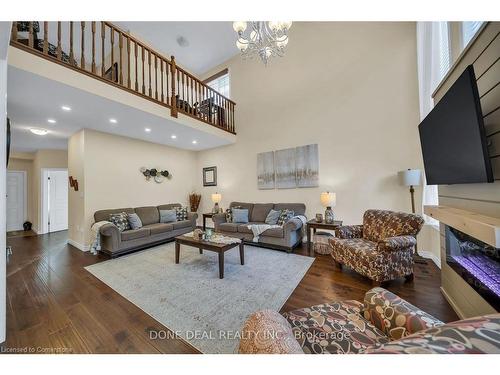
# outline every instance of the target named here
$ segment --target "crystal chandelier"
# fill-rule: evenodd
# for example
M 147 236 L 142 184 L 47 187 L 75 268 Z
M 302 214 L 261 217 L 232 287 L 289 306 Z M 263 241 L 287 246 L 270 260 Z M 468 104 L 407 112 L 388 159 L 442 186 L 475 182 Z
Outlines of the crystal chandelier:
M 281 21 L 271 21 L 267 22 L 261 21 L 257 21 L 249 22 L 250 26 L 244 21 L 233 22 L 233 28 L 238 35 L 238 39 L 235 44 L 241 52 L 244 58 L 252 58 L 258 55 L 266 66 L 271 56 L 283 56 L 288 42 L 288 31 L 292 25 L 292 21 L 279 22 Z M 249 28 L 247 33 L 244 32 Z

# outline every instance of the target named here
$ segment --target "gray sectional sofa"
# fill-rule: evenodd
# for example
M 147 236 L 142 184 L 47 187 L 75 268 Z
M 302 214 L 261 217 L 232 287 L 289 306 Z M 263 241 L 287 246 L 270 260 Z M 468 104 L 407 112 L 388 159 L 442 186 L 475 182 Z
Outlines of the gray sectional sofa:
M 94 215 L 95 222 L 104 221 L 108 221 L 111 214 L 125 212 L 129 214 L 136 213 L 140 218 L 144 227 L 139 229 L 120 232 L 116 226 L 110 223 L 104 225 L 100 228 L 101 238 L 101 251 L 113 257 L 155 245 L 171 241 L 174 237 L 191 231 L 196 228 L 197 213 L 188 212 L 188 220 L 179 221 L 168 223 L 160 223 L 160 217 L 159 210 L 167 210 L 182 206 L 176 203 L 157 206 L 130 208 L 109 209 L 96 211 Z
M 266 218 L 271 209 L 277 210 L 288 209 L 294 211 L 295 215 L 305 215 L 306 206 L 301 203 L 256 203 L 232 202 L 229 208 L 240 207 L 249 210 L 249 223 L 247 224 L 229 223 L 226 220 L 226 214 L 217 214 L 212 217 L 215 225 L 215 231 L 230 236 L 236 234 L 244 236 L 244 241 L 249 244 L 254 244 L 252 231 L 248 228 L 248 224 L 254 223 L 264 224 Z M 286 223 L 280 228 L 275 228 L 266 230 L 260 235 L 258 245 L 264 247 L 268 247 L 283 250 L 290 252 L 297 246 L 301 244 L 304 230 L 302 221 L 297 218 L 293 218 Z

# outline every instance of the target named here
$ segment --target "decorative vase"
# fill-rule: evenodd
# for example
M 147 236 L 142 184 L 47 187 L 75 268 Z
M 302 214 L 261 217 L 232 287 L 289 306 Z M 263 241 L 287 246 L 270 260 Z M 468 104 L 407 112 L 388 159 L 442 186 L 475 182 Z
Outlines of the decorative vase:
M 329 224 L 333 224 L 334 220 L 334 214 L 331 208 L 331 206 L 328 206 L 325 211 L 325 223 Z

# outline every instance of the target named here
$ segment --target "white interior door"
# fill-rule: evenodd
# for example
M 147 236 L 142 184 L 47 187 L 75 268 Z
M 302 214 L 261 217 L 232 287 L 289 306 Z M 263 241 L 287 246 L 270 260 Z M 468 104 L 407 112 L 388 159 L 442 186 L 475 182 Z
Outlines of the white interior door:
M 25 219 L 25 209 L 26 205 L 25 198 L 25 173 L 21 171 L 7 171 L 6 192 L 7 196 L 6 203 L 6 231 L 22 230 Z
M 48 172 L 48 210 L 48 226 L 49 232 L 53 232 L 68 229 L 68 174 L 67 170 L 52 170 Z

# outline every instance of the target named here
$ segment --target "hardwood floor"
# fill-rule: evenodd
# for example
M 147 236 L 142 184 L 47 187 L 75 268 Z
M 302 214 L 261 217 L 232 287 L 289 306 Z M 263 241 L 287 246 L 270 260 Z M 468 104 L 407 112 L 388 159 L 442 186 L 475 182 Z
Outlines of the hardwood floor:
M 67 244 L 67 233 L 64 231 L 40 236 L 8 236 L 7 243 L 14 249 L 7 265 L 7 341 L 2 346 L 2 353 L 7 350 L 25 352 L 68 353 L 197 353 L 195 349 L 181 339 L 151 340 L 148 333 L 152 330 L 167 330 L 162 325 L 85 270 L 83 267 L 109 259 L 103 255 L 95 256 L 81 251 Z M 317 256 L 311 268 L 283 307 L 284 311 L 340 299 L 351 299 L 362 300 L 365 292 L 371 288 L 370 281 L 349 270 L 337 270 L 329 256 Z M 456 320 L 457 316 L 440 293 L 440 270 L 429 260 L 427 265 L 416 264 L 415 279 L 411 284 L 400 281 L 392 282 L 385 287 L 444 321 Z M 307 255 L 305 246 L 295 251 L 300 254 Z

